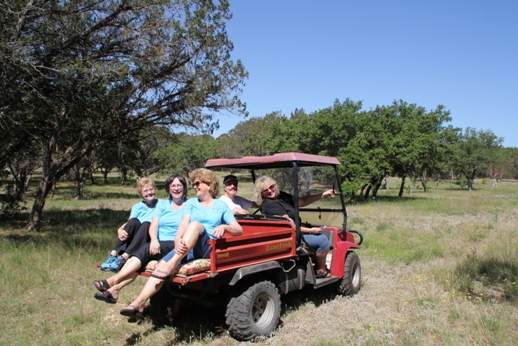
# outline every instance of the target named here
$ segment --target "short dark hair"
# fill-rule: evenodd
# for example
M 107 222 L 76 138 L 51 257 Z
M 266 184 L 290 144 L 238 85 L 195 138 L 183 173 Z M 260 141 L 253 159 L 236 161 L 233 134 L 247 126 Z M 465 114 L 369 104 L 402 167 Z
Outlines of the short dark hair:
M 226 185 L 226 184 L 231 182 L 233 181 L 237 183 L 238 181 L 237 177 L 234 175 L 231 174 L 226 176 L 223 179 L 223 184 Z
M 171 198 L 170 196 L 170 192 L 169 188 L 171 183 L 176 179 L 178 179 L 182 185 L 183 187 L 183 198 L 186 199 L 188 187 L 187 189 L 187 182 L 185 178 L 181 175 L 179 174 L 173 174 L 168 177 L 165 181 L 164 186 L 166 192 L 169 198 Z

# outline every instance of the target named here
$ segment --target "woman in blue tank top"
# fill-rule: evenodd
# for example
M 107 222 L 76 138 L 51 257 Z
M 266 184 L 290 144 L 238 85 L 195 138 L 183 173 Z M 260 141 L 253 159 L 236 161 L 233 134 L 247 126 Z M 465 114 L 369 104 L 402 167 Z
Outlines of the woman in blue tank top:
M 146 238 L 137 249 L 133 251 L 132 255 L 126 262 L 119 272 L 105 280 L 100 280 L 93 282 L 98 292 L 93 296 L 97 299 L 110 303 L 116 303 L 121 289 L 132 282 L 137 276 L 139 271 L 149 262 L 153 260 L 158 260 L 165 254 L 173 250 L 176 234 L 186 210 L 185 205 L 187 189 L 186 179 L 179 175 L 172 175 L 166 180 L 165 189 L 169 194 L 169 198 L 164 200 L 159 200 L 151 217 L 151 224 Z

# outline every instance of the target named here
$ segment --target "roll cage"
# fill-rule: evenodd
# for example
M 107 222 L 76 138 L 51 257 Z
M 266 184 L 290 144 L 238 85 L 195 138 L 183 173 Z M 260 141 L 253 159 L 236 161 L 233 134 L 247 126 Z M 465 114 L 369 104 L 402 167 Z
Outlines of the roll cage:
M 255 183 L 256 177 L 255 171 L 259 169 L 286 168 L 291 168 L 291 173 L 293 192 L 293 202 L 296 209 L 297 220 L 294 220 L 299 232 L 300 218 L 300 211 L 317 212 L 339 212 L 343 214 L 342 230 L 347 230 L 347 215 L 345 201 L 341 188 L 338 172 L 339 160 L 333 157 L 295 152 L 287 152 L 264 156 L 248 156 L 236 158 L 227 158 L 209 159 L 204 166 L 211 169 L 217 168 L 244 169 L 250 170 L 253 182 Z M 335 208 L 299 208 L 299 169 L 302 167 L 311 167 L 314 166 L 331 166 L 334 168 L 335 178 L 334 186 L 338 187 L 338 194 L 340 198 L 341 205 L 341 209 Z

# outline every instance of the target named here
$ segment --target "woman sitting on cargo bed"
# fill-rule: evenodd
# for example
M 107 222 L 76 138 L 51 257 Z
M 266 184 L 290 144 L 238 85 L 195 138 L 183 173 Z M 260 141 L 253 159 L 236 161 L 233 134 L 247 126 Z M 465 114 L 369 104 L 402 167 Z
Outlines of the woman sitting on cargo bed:
M 116 303 L 122 288 L 134 281 L 138 274 L 148 262 L 159 260 L 165 254 L 169 253 L 175 246 L 175 239 L 178 228 L 186 211 L 187 182 L 183 176 L 179 175 L 172 175 L 165 181 L 165 189 L 169 195 L 169 199 L 161 199 L 156 203 L 156 207 L 151 217 L 151 224 L 144 237 L 130 254 L 131 256 L 118 273 L 104 280 L 98 280 L 94 281 L 94 286 L 99 291 L 95 293 L 94 298 L 110 303 Z
M 266 216 L 282 216 L 287 218 L 294 222 L 298 220 L 296 211 L 293 201 L 293 196 L 285 192 L 280 192 L 276 181 L 272 178 L 268 176 L 262 176 L 257 179 L 255 186 L 255 195 L 256 203 L 261 206 L 261 212 Z M 300 228 L 304 240 L 316 253 L 316 262 L 315 266 L 317 278 L 323 278 L 331 276 L 325 265 L 326 257 L 330 247 L 329 240 L 320 227 L 301 227 Z M 331 197 L 336 194 L 332 189 L 319 194 L 299 198 L 298 203 L 300 207 L 305 206 L 318 200 L 324 197 Z
M 175 243 L 175 249 L 168 254 L 164 256 L 138 296 L 130 305 L 120 311 L 121 315 L 130 316 L 140 315 L 143 311 L 144 305 L 149 298 L 158 292 L 166 278 L 175 273 L 185 256 L 192 250 L 193 258 L 209 258 L 210 252 L 209 239 L 216 239 L 222 237 L 225 232 L 236 235 L 242 234 L 242 229 L 236 220 L 232 212 L 225 203 L 217 198 L 219 183 L 215 173 L 207 169 L 201 168 L 190 172 L 190 178 L 197 197 L 187 200 L 185 215 L 179 228 Z

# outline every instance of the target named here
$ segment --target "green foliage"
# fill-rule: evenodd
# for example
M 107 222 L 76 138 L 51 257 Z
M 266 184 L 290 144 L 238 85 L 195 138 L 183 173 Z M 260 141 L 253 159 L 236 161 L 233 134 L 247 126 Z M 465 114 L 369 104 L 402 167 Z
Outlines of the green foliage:
M 518 179 L 518 148 L 501 148 L 494 153 L 494 161 L 492 167 L 490 168 L 492 177 L 498 179 L 504 178 L 513 179 Z
M 481 174 L 487 174 L 491 166 L 495 164 L 496 158 L 494 154 L 501 145 L 502 139 L 497 137 L 492 131 L 478 130 L 472 128 L 468 128 L 460 133 L 457 139 L 452 145 L 451 166 L 457 173 L 465 178 L 468 189 L 472 190 L 474 187 L 474 179 Z
M 187 175 L 191 170 L 204 166 L 207 159 L 215 157 L 216 148 L 216 141 L 211 135 L 191 135 L 183 134 L 177 136 L 173 142 L 160 148 L 154 152 L 154 159 L 160 163 L 160 172 L 167 175 L 177 172 Z
M 294 141 L 295 139 L 286 132 L 290 131 L 288 127 L 290 123 L 287 118 L 278 113 L 274 112 L 266 115 L 261 118 L 252 118 L 238 124 L 228 133 L 218 138 L 217 152 L 220 157 L 237 157 L 249 155 L 267 155 L 282 151 L 296 150 L 295 147 L 286 144 L 286 141 Z
M 0 169 L 4 168 L 7 159 L 28 146 L 36 146 L 41 154 L 39 158 L 43 178 L 33 206 L 30 226 L 35 229 L 39 224 L 47 196 L 55 183 L 96 149 L 117 145 L 119 155 L 121 140 L 135 157 L 125 159 L 141 162 L 137 167 L 144 174 L 152 170 L 146 160 L 151 156 L 143 145 L 131 146 L 131 140 L 142 141 L 141 130 L 151 125 L 192 128 L 210 132 L 218 125 L 213 118 L 214 111 L 227 110 L 245 114 L 245 108 L 238 97 L 247 74 L 240 61 L 234 61 L 231 56 L 233 46 L 226 32 L 226 23 L 231 17 L 228 1 L 182 0 L 166 1 L 158 0 L 112 1 L 105 0 L 65 1 L 0 1 L 0 21 L 3 29 L 0 34 L 0 129 L 8 135 L 0 137 L 0 144 L 4 149 L 0 155 Z M 120 171 L 125 170 L 126 161 Z

